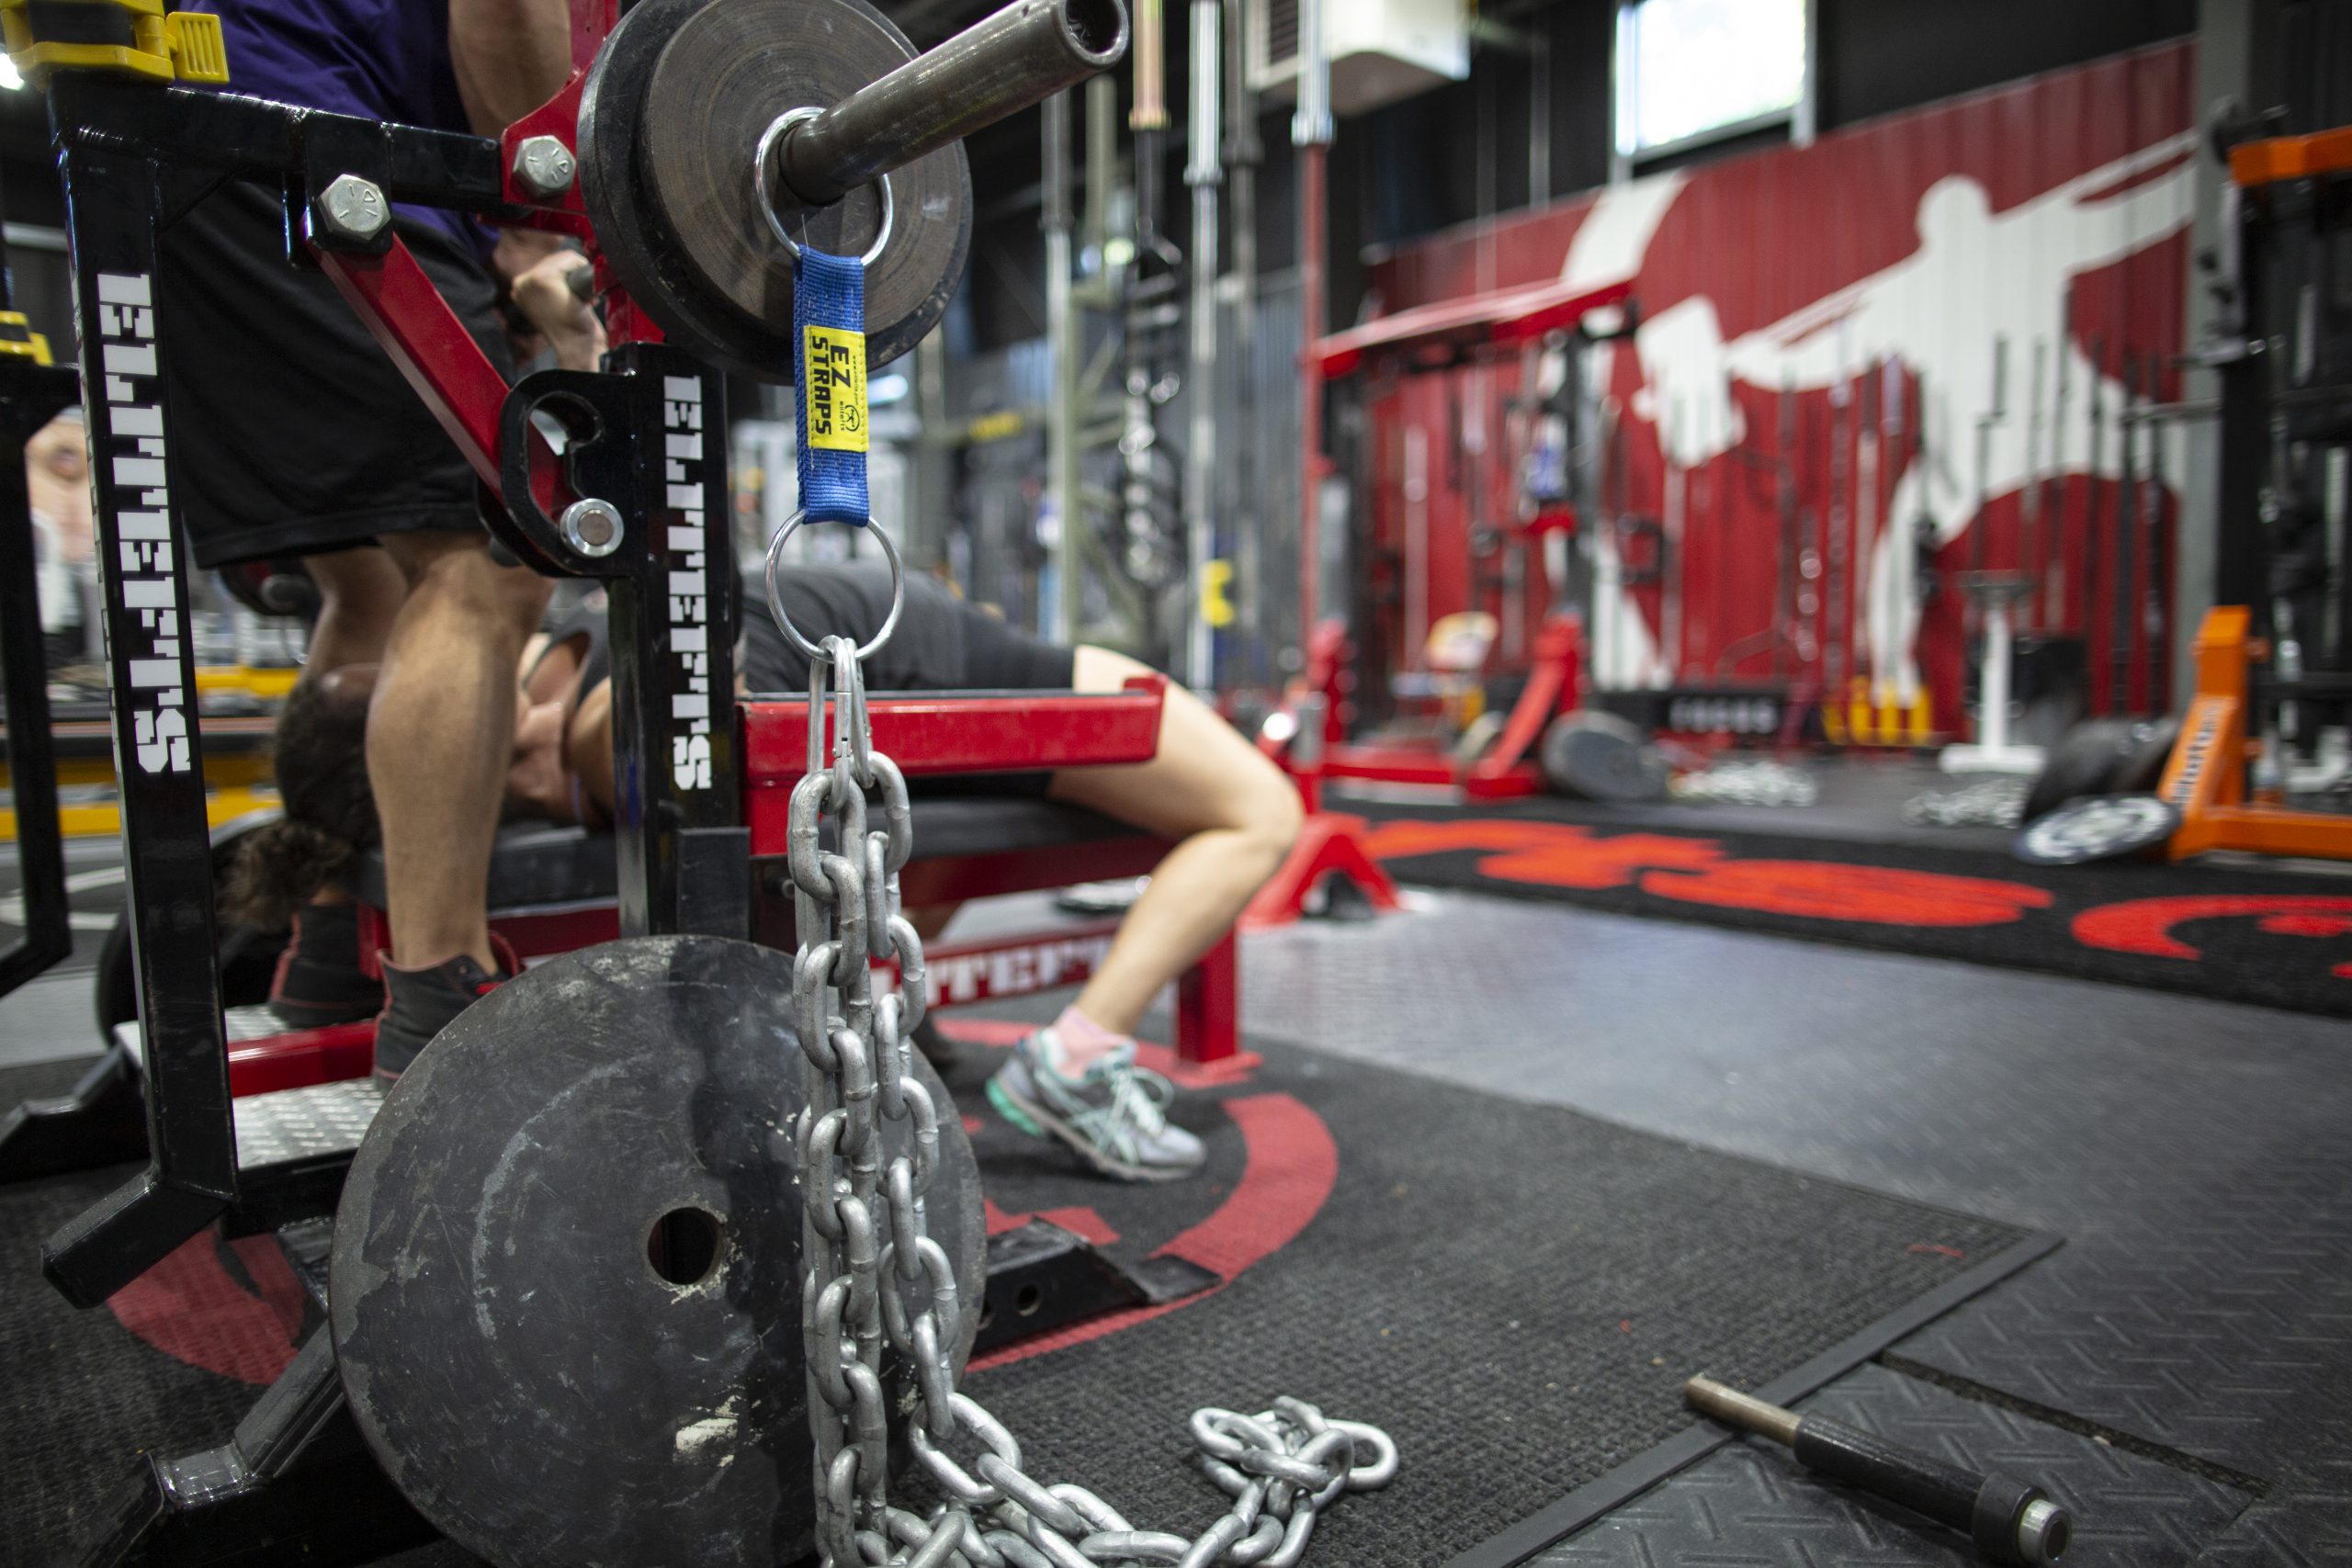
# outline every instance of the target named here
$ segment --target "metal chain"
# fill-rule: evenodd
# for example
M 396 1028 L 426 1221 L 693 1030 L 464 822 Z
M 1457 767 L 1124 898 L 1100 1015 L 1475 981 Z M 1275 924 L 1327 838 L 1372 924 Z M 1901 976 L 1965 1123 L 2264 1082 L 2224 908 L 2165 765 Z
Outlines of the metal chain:
M 1804 770 L 1772 760 L 1723 761 L 1707 768 L 1678 775 L 1668 783 L 1669 793 L 1677 799 L 1775 807 L 1812 806 L 1818 799 L 1818 783 Z
M 2033 781 L 2020 777 L 1996 777 L 1946 792 L 1927 791 L 1906 801 L 1901 810 L 1904 822 L 1916 826 L 2009 828 L 2019 827 Z
M 1397 1469 L 1395 1444 L 1374 1427 L 1325 1417 L 1313 1404 L 1283 1397 L 1257 1416 L 1204 1408 L 1190 1422 L 1206 1475 L 1233 1499 L 1229 1510 L 1198 1538 L 1134 1529 L 1118 1510 L 1079 1485 L 1041 1483 L 1024 1472 L 1017 1439 L 954 1382 L 957 1288 L 953 1261 L 927 1231 L 924 1198 L 938 1165 L 940 1111 L 913 1074 L 908 1044 L 926 1005 L 922 941 L 901 913 L 899 874 L 913 847 L 904 775 L 872 746 L 860 661 L 849 638 L 826 637 L 811 669 L 808 771 L 790 796 L 787 844 L 797 919 L 793 1001 L 807 1100 L 795 1127 L 796 1167 L 803 1198 L 803 1317 L 819 1549 L 828 1568 L 1090 1568 L 1106 1564 L 1289 1565 L 1298 1562 L 1320 1513 L 1341 1494 L 1385 1485 Z M 906 1410 L 911 1451 L 948 1499 L 924 1516 L 893 1505 L 888 1493 L 888 1413 Z M 868 961 L 897 958 L 902 981 L 895 994 L 874 996 Z M 910 1366 L 912 1387 L 885 1388 L 881 1362 L 886 1343 Z M 912 1152 L 883 1159 L 885 1124 L 908 1126 Z M 900 1292 L 920 1287 L 927 1302 L 910 1314 Z M 968 1467 L 949 1454 L 957 1442 L 978 1449 Z M 882 825 L 872 825 L 869 793 L 878 796 Z M 832 851 L 822 844 L 828 818 L 837 832 Z

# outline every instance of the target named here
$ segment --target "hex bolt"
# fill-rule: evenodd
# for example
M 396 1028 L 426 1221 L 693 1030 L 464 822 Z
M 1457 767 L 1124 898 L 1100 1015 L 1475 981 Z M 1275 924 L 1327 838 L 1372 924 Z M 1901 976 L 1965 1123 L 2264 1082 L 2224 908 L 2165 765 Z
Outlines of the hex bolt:
M 559 520 L 560 534 L 567 545 L 581 555 L 600 558 L 610 555 L 619 547 L 624 533 L 623 518 L 617 509 L 608 502 L 591 498 L 574 502 L 563 511 Z
M 577 168 L 571 152 L 555 136 L 540 135 L 525 138 L 516 147 L 512 172 L 517 184 L 531 194 L 543 197 L 558 197 L 571 186 Z
M 327 230 L 339 238 L 362 243 L 373 240 L 388 224 L 392 214 L 382 190 L 373 183 L 354 174 L 337 175 L 319 194 L 316 203 L 318 214 Z

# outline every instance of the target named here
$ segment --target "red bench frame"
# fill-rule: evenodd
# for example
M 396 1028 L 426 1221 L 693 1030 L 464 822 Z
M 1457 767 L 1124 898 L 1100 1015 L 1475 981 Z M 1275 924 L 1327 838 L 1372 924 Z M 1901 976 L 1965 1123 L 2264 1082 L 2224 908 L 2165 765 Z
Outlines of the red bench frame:
M 1138 763 L 1155 755 L 1167 679 L 1154 675 L 1134 678 L 1117 694 L 1031 693 L 974 696 L 927 694 L 869 699 L 875 749 L 891 757 L 909 778 Z M 914 908 L 1148 874 L 1173 844 L 1137 833 L 1061 845 L 917 859 L 900 875 L 903 899 Z M 935 1010 L 1071 986 L 1090 976 L 1116 920 L 935 947 L 926 953 Z M 789 795 L 806 766 L 808 707 L 805 700 L 752 700 L 738 703 L 745 819 L 753 860 L 784 857 Z M 233 1042 L 229 1048 L 230 1088 L 236 1098 L 361 1076 L 372 1066 L 373 1023 L 360 1022 Z M 1174 1044 L 1181 1060 L 1214 1077 L 1246 1073 L 1258 1060 L 1239 1051 L 1238 952 L 1231 930 L 1178 979 Z M 497 912 L 492 926 L 524 959 L 548 956 L 618 937 L 617 907 L 601 900 Z M 381 910 L 361 904 L 361 948 L 368 968 L 390 937 Z

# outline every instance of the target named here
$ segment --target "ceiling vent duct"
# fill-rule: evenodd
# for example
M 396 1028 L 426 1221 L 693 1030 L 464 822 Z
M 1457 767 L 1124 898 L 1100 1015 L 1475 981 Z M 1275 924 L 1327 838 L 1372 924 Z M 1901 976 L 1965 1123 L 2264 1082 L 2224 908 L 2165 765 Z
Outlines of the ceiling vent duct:
M 1464 0 L 1326 0 L 1322 7 L 1329 67 L 1332 112 L 1340 117 L 1359 115 L 1467 76 L 1469 64 L 1468 28 Z M 1272 100 L 1288 102 L 1295 97 L 1299 67 L 1299 0 L 1263 0 L 1250 12 L 1249 64 L 1252 88 Z

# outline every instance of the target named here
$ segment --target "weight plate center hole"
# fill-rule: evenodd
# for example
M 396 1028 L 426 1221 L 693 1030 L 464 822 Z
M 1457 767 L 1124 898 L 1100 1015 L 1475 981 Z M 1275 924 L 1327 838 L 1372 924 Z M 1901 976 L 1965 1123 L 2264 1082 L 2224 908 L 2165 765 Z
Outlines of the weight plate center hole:
M 716 1272 L 725 1250 L 725 1227 L 718 1216 L 698 1206 L 687 1205 L 668 1210 L 654 1222 L 647 1237 L 647 1258 L 657 1277 L 674 1287 L 688 1288 L 701 1284 Z

